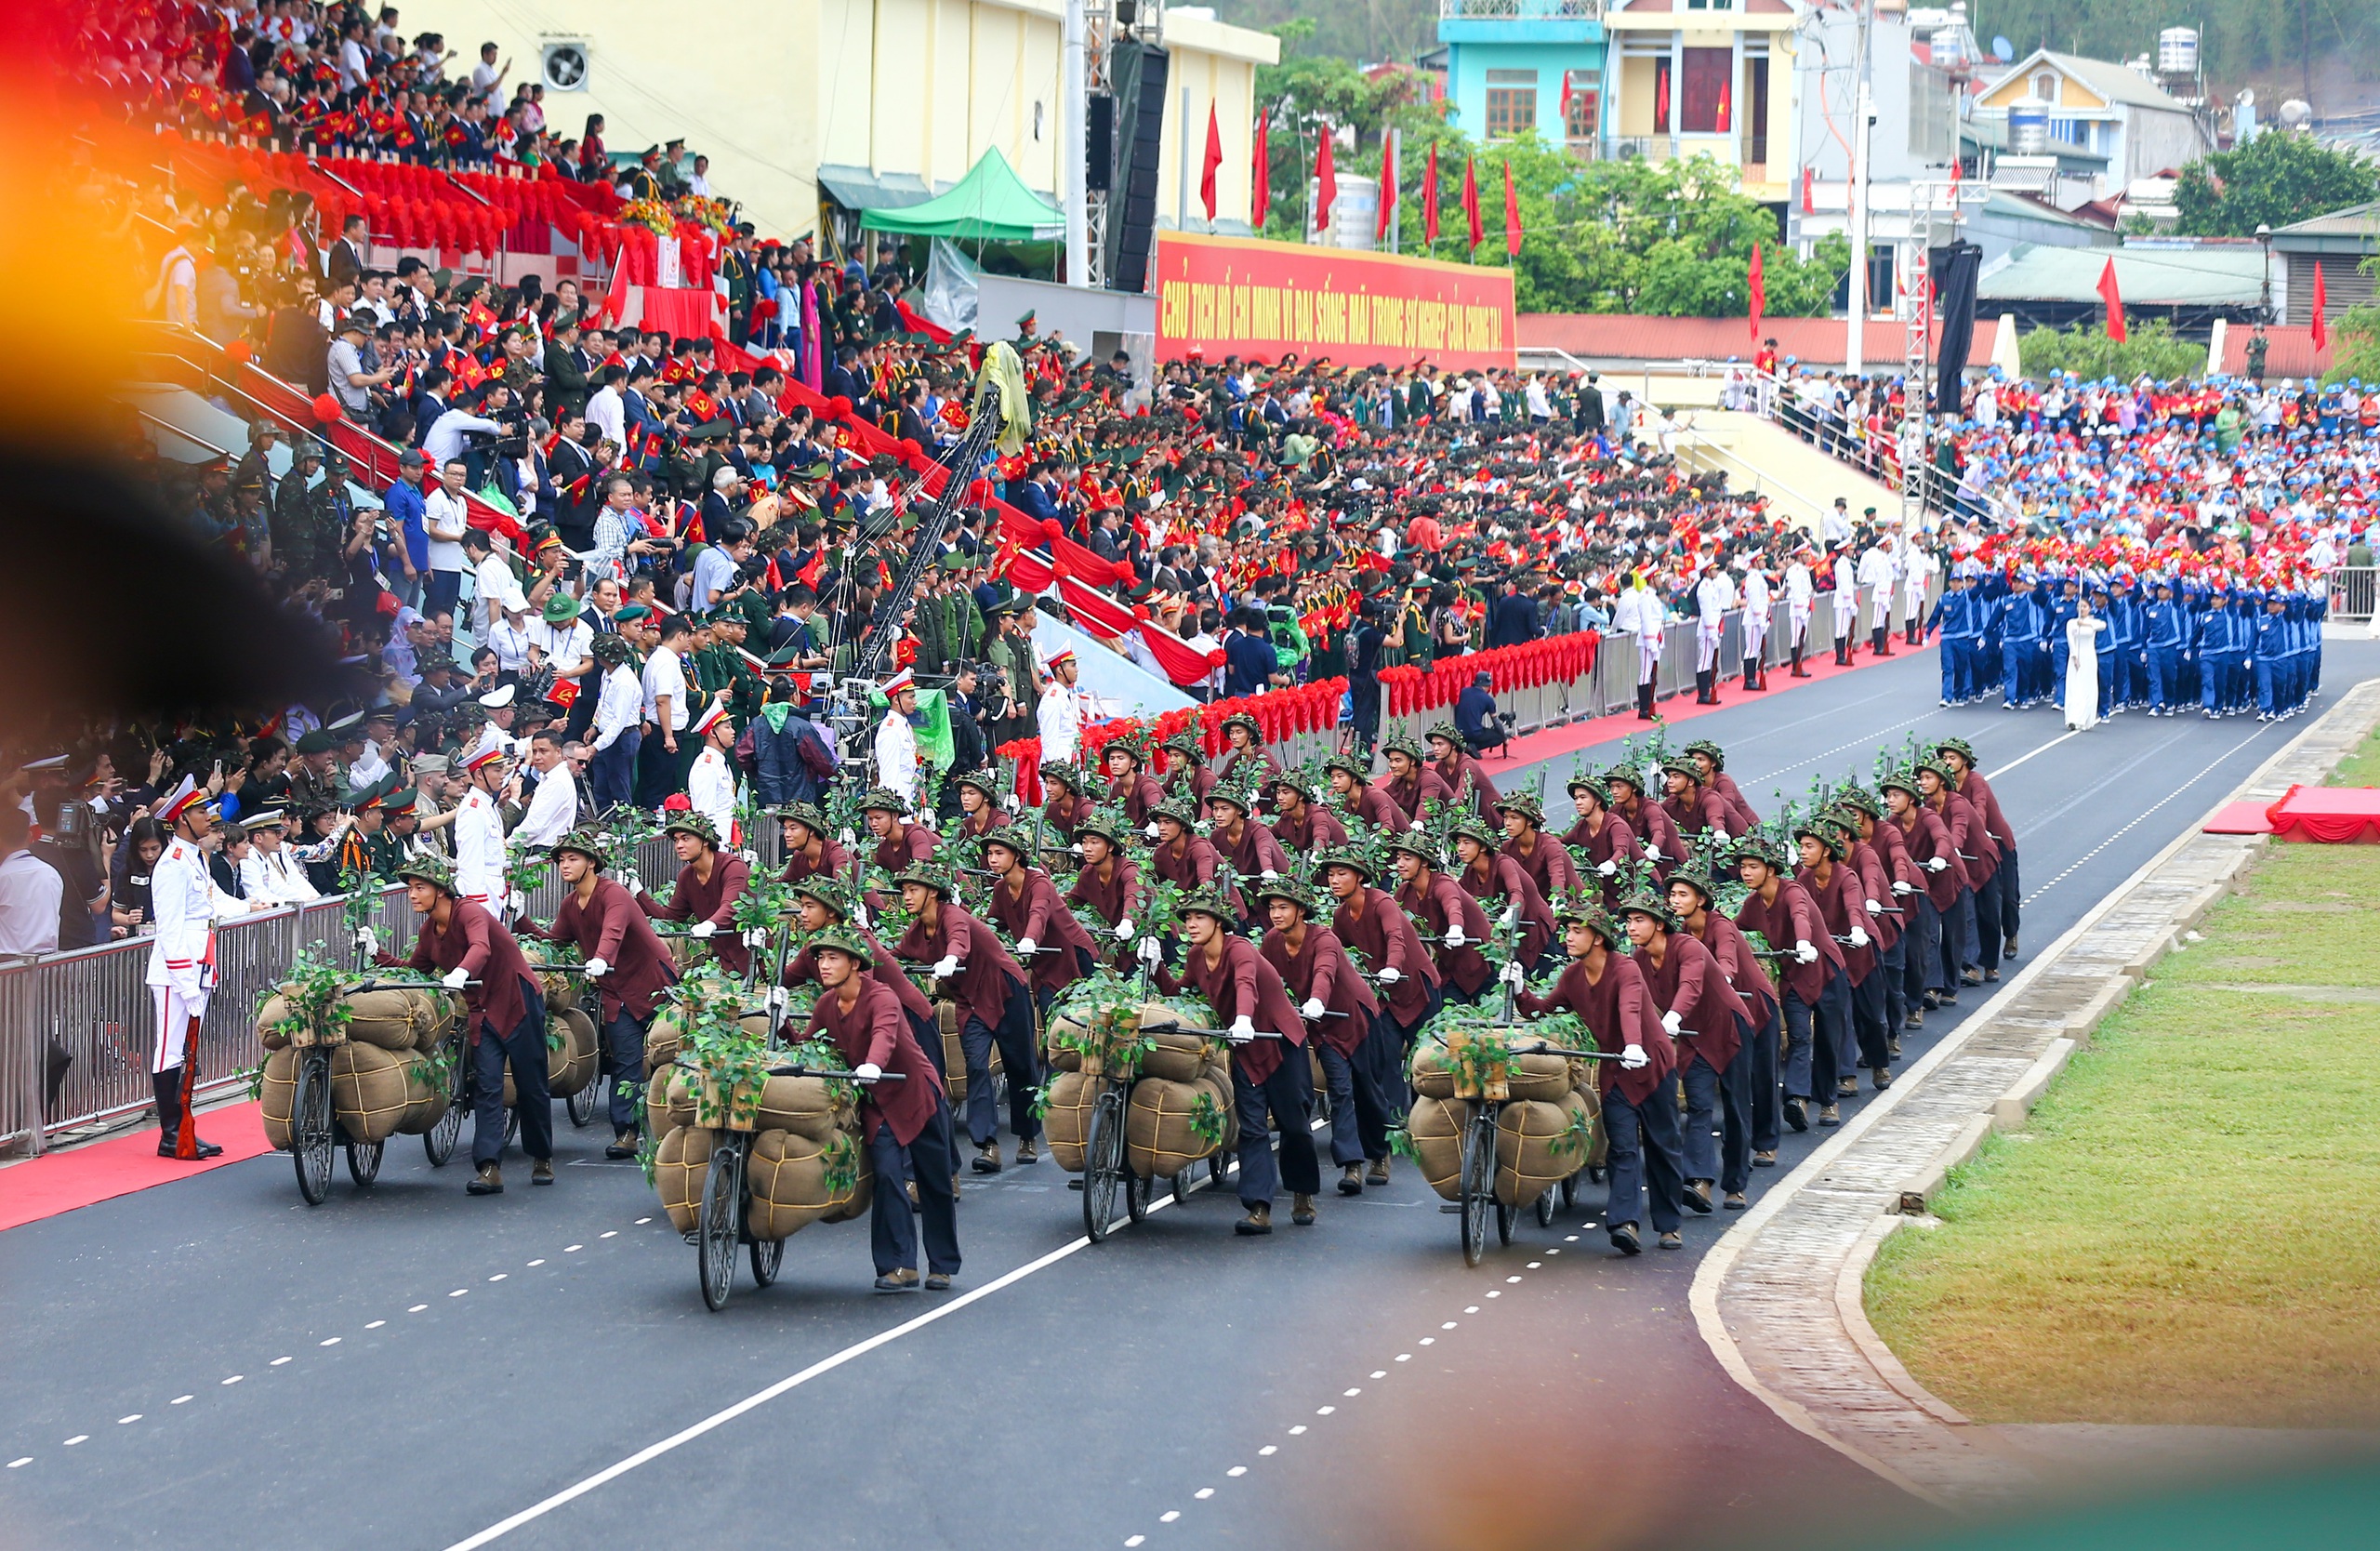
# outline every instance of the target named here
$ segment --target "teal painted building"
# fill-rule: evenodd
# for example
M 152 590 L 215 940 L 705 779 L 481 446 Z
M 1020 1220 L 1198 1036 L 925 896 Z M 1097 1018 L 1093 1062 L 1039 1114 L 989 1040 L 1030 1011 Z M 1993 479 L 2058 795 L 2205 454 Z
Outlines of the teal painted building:
M 1602 133 L 1606 49 L 1603 0 L 1441 0 L 1437 36 L 1447 52 L 1447 91 L 1458 126 L 1476 139 L 1500 140 L 1533 129 L 1543 140 L 1591 155 Z

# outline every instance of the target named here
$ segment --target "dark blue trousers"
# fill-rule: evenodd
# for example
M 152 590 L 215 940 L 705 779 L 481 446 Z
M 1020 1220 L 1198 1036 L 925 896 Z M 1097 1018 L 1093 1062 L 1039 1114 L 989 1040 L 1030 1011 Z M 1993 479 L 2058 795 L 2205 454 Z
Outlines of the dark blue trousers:
M 1330 1147 L 1333 1163 L 1339 1166 L 1387 1158 L 1390 1107 L 1379 1082 L 1380 1063 L 1377 1047 L 1395 1048 L 1398 1041 L 1395 1025 L 1383 1014 L 1375 1014 L 1373 1027 L 1352 1055 L 1343 1055 L 1318 1038 L 1312 1045 L 1322 1067 L 1331 1101 Z
M 483 1016 L 469 1054 L 474 1064 L 475 1087 L 472 1157 L 475 1166 L 496 1162 L 502 1155 L 507 1126 L 503 1094 L 504 1075 L 509 1065 L 513 1076 L 521 1127 L 520 1142 L 532 1160 L 549 1160 L 552 1155 L 552 1116 L 548 1077 L 545 1005 L 540 990 L 523 979 L 526 1010 L 522 1018 L 509 1033 L 500 1033 Z
M 1314 1195 L 1320 1187 L 1319 1165 L 1310 1128 L 1312 1089 L 1310 1068 L 1302 1047 L 1285 1048 L 1281 1064 L 1261 1083 L 1250 1080 L 1239 1059 L 1234 1059 L 1235 1102 L 1238 1124 L 1239 1199 L 1248 1207 L 1269 1203 L 1284 1180 L 1292 1193 Z M 1278 1158 L 1274 1153 L 1270 1133 L 1276 1123 L 1280 1138 Z
M 624 1006 L 603 1026 L 602 1034 L 609 1067 L 608 1114 L 615 1133 L 630 1133 L 640 1129 L 643 1082 L 643 1048 L 647 1026 L 634 1018 Z
M 1032 1107 L 1041 1078 L 1034 1033 L 1033 999 L 1023 981 L 1011 977 L 1000 1024 L 996 1031 L 970 1012 L 960 1033 L 969 1090 L 966 1101 L 968 1128 L 972 1142 L 979 1148 L 993 1143 L 998 1130 L 989 1060 L 995 1043 L 999 1048 L 1009 1086 L 1010 1129 L 1020 1142 L 1038 1136 L 1041 1128 Z
M 1733 1068 L 1740 1068 L 1744 1084 L 1752 1149 L 1773 1152 L 1779 1144 L 1782 1121 L 1779 1073 L 1781 1025 L 1779 1009 L 1772 1004 L 1759 1022 L 1752 1027 Z
M 956 1227 L 956 1198 L 951 1185 L 956 1166 L 953 1121 L 945 1095 L 938 1095 L 934 1113 L 919 1135 L 905 1148 L 889 1125 L 880 1125 L 867 1144 L 874 1180 L 871 1211 L 871 1240 L 877 1275 L 917 1267 L 918 1218 L 922 1218 L 929 1272 L 956 1275 L 961 1265 Z M 919 1199 L 912 1210 L 905 1187 L 905 1172 L 914 1178 Z
M 1650 1223 L 1657 1233 L 1674 1231 L 1680 1226 L 1684 1173 L 1679 1115 L 1679 1079 L 1674 1072 L 1662 1079 L 1642 1105 L 1632 1103 L 1617 1086 L 1603 1095 L 1603 1117 L 1608 1140 L 1607 1160 L 1609 1193 L 1605 1220 L 1606 1229 L 1645 1220 L 1646 1191 L 1650 1190 Z

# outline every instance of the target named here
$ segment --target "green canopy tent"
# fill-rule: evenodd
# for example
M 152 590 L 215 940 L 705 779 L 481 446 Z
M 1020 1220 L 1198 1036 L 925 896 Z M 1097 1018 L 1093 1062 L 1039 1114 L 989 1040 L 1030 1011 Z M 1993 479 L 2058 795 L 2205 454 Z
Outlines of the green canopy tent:
M 1064 234 L 1064 213 L 1026 187 L 997 148 L 989 149 L 954 187 L 927 202 L 900 208 L 874 208 L 864 211 L 862 224 L 868 230 L 910 235 L 941 237 L 958 241 L 1013 243 L 1047 240 Z

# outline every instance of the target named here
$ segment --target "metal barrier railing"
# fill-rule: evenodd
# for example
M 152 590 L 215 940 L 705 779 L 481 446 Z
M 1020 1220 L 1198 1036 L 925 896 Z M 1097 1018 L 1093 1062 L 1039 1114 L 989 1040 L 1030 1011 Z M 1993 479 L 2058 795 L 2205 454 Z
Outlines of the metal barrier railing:
M 154 1102 L 149 1074 L 157 1022 L 152 991 L 145 983 L 151 943 L 134 939 L 0 966 L 0 1147 L 38 1153 L 60 1132 L 139 1115 Z M 200 1095 L 207 1099 L 237 1092 L 263 1054 L 254 1034 L 254 1013 L 303 948 L 344 958 L 349 950 L 343 895 L 230 919 L 216 932 L 217 978 L 200 1032 Z M 371 922 L 385 947 L 402 952 L 418 929 L 402 887 L 389 886 L 374 900 Z M 645 886 L 667 888 L 678 867 L 669 841 L 655 835 L 638 843 L 634 865 Z M 562 902 L 563 884 L 550 867 L 536 888 L 523 892 L 529 915 L 549 921 Z M 763 818 L 750 843 L 772 866 L 781 851 L 775 820 Z
M 2342 565 L 2326 572 L 2327 617 L 2346 621 L 2371 620 L 2375 613 L 2375 602 L 2380 602 L 2380 567 Z

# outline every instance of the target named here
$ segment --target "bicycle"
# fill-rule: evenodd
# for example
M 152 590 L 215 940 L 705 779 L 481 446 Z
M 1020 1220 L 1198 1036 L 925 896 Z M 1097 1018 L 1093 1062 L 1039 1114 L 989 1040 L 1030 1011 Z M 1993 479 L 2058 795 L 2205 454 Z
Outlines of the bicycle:
M 1476 1266 L 1484 1257 L 1489 1209 L 1492 1205 L 1500 1246 L 1510 1245 L 1514 1223 L 1522 1208 L 1496 1200 L 1495 1174 L 1500 1116 L 1507 1100 L 1468 1099 L 1472 1111 L 1461 1138 L 1456 1199 L 1441 1208 L 1459 1214 L 1461 1242 L 1466 1266 Z M 1565 1208 L 1575 1200 L 1576 1170 L 1557 1186 L 1541 1192 L 1531 1205 L 1540 1227 L 1552 1226 L 1556 1193 L 1562 1190 Z M 1608 1060 L 1620 1058 L 1608 1053 L 1556 1047 L 1540 1041 L 1534 1045 L 1511 1047 L 1507 1055 L 1551 1054 L 1578 1059 Z
M 734 1288 L 735 1249 L 747 1243 L 755 1284 L 764 1289 L 776 1279 L 782 1266 L 785 1239 L 760 1239 L 751 1236 L 748 1226 L 751 1200 L 748 1176 L 749 1153 L 756 1133 L 748 1130 L 725 1131 L 708 1162 L 696 1226 L 689 1236 L 697 1247 L 699 1282 L 707 1307 L 714 1313 L 725 1307 Z M 789 1066 L 767 1069 L 770 1077 L 811 1077 L 857 1082 L 854 1072 Z M 877 1080 L 904 1081 L 906 1074 L 883 1072 Z M 689 1071 L 697 1069 L 679 1061 L 671 1064 Z

